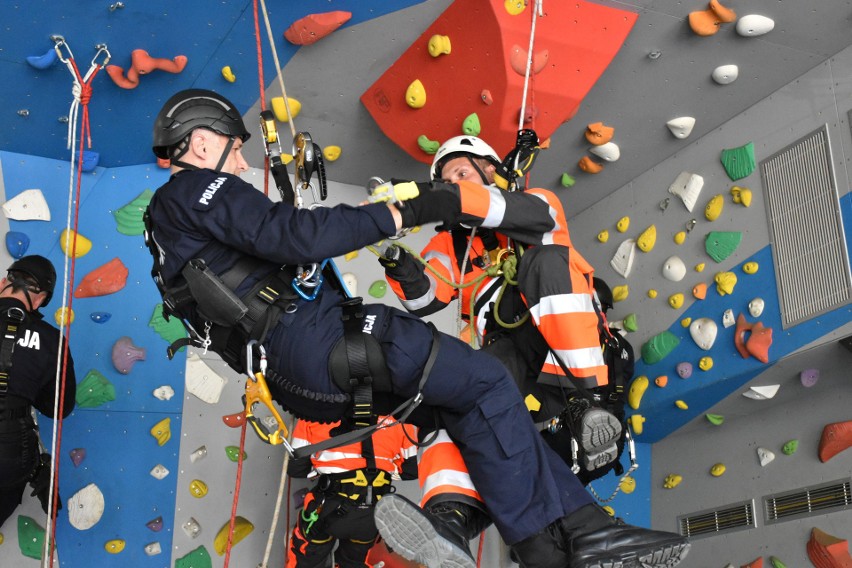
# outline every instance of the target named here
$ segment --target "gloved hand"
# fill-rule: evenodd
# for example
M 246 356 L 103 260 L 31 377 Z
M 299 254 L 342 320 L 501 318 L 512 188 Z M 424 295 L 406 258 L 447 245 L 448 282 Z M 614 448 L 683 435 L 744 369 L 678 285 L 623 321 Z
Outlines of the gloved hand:
M 423 266 L 415 259 L 406 250 L 395 244 L 391 244 L 385 250 L 379 258 L 379 262 L 385 269 L 387 275 L 397 281 L 409 281 L 413 279 L 419 279 L 423 271 Z
M 48 453 L 42 453 L 37 468 L 30 481 L 30 485 L 33 489 L 30 495 L 38 498 L 45 514 L 49 513 L 48 509 L 49 497 L 51 485 L 51 477 L 50 473 L 51 455 Z M 54 499 L 57 504 L 57 510 L 62 510 L 62 503 L 58 491 L 55 492 Z
M 425 183 L 420 182 L 416 183 L 419 194 L 415 197 L 397 205 L 401 213 L 403 227 L 413 227 L 426 223 L 439 221 L 449 224 L 455 223 L 461 213 L 461 198 L 457 185 L 443 182 L 434 181 Z

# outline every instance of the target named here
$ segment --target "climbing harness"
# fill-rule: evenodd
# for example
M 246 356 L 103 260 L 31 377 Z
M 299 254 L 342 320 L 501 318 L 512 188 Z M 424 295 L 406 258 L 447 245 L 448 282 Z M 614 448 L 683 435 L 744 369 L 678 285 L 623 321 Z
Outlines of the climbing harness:
M 21 308 L 15 307 L 11 307 L 0 316 L 0 321 L 2 321 L 2 339 L 0 339 L 0 399 L 4 399 L 8 393 L 9 381 L 9 372 L 12 366 L 12 357 L 19 333 L 21 324 L 26 321 L 26 314 Z M 0 418 L 5 419 L 11 419 L 12 415 L 8 415 L 4 403 L 0 409 Z

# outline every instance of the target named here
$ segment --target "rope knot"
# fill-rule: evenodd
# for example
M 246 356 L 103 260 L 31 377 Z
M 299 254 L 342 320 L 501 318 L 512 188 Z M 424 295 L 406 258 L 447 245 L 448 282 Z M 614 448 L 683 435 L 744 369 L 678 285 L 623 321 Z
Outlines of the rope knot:
M 79 94 L 77 97 L 81 105 L 85 106 L 89 103 L 93 92 L 91 84 L 85 83 L 81 85 Z M 75 92 L 76 90 L 76 84 L 75 86 Z

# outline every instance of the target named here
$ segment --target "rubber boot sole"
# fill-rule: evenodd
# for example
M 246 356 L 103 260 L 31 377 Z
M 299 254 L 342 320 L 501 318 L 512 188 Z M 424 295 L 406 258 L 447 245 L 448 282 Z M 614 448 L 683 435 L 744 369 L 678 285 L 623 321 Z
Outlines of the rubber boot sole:
M 690 548 L 690 543 L 678 543 L 676 544 L 657 546 L 650 550 L 635 552 L 619 555 L 617 551 L 613 551 L 604 558 L 590 559 L 578 562 L 572 562 L 569 568 L 672 568 L 678 565 L 687 555 Z
M 580 419 L 580 441 L 585 451 L 591 454 L 598 453 L 604 448 L 615 442 L 620 437 L 622 429 L 622 425 L 614 415 L 607 411 L 599 408 L 592 408 L 585 412 Z
M 476 568 L 476 564 L 470 554 L 442 536 L 421 509 L 404 498 L 389 493 L 378 501 L 374 510 L 375 522 L 380 534 L 390 548 L 403 557 L 431 568 Z

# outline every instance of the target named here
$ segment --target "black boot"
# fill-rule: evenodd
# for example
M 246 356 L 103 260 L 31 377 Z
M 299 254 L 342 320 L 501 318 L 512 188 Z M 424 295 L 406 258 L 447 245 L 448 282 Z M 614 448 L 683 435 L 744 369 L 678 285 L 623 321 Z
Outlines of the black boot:
M 460 516 L 448 523 L 422 509 L 402 496 L 388 493 L 378 501 L 373 512 L 377 528 L 389 547 L 406 559 L 414 561 L 424 565 L 428 568 L 476 568 L 476 563 L 470 551 L 463 520 Z
M 515 544 L 510 547 L 511 558 L 523 568 L 568 568 L 568 556 L 565 550 L 565 545 L 559 521 L 548 526 L 541 532 Z
M 579 397 L 569 400 L 566 415 L 571 424 L 571 430 L 577 438 L 589 460 L 593 463 L 606 459 L 600 456 L 607 453 L 610 448 L 615 449 L 615 444 L 621 436 L 622 426 L 620 422 L 613 414 L 602 408 L 591 404 L 589 400 Z M 594 464 L 596 468 L 612 460 L 614 455 L 603 463 Z
M 456 501 L 446 501 L 435 503 L 429 502 L 425 508 L 432 516 L 440 520 L 454 532 L 462 537 L 468 542 L 478 536 L 490 526 L 492 521 L 485 511 L 467 503 Z
M 673 568 L 687 555 L 690 545 L 686 538 L 674 533 L 651 530 L 629 525 L 614 519 L 595 504 L 590 504 L 563 518 L 560 522 L 570 560 L 567 566 L 571 568 L 606 568 L 613 567 L 660 568 Z

